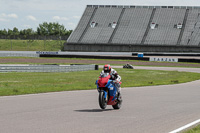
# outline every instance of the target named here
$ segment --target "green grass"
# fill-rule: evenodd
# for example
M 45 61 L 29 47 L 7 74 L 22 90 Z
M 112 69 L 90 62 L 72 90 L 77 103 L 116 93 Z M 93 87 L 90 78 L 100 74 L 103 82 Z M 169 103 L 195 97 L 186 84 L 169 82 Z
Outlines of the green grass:
M 200 133 L 200 125 L 197 126 L 187 131 L 183 132 L 184 133 Z
M 14 40 L 4 39 L 0 39 L 0 50 L 3 51 L 56 51 L 61 50 L 61 48 L 63 47 L 63 43 L 66 41 L 52 40 L 45 40 L 47 41 L 41 40 Z
M 55 92 L 61 91 L 78 90 L 83 90 L 94 89 L 96 88 L 95 83 L 98 77 L 101 70 L 96 71 L 85 71 L 81 72 L 59 73 L 12 73 L 0 73 L 0 96 L 11 95 L 32 94 L 36 93 Z M 174 84 L 187 82 L 200 79 L 200 74 L 196 73 L 183 72 L 171 71 L 162 71 L 144 70 L 116 69 L 122 78 L 122 87 L 146 86 L 159 85 L 170 84 Z

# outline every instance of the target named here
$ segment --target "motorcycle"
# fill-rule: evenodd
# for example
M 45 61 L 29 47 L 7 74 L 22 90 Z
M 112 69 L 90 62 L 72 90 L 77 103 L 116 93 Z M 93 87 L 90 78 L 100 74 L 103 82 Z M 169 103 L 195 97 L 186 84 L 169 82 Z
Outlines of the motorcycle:
M 119 96 L 117 90 L 115 86 L 115 82 L 117 82 L 110 79 L 111 76 L 108 74 L 110 73 L 103 73 L 105 74 L 101 74 L 98 80 L 96 80 L 97 89 L 99 93 L 99 105 L 101 109 L 105 109 L 107 106 L 108 105 L 113 105 L 111 106 L 115 109 L 120 109 L 121 107 L 122 102 L 122 98 L 121 93 Z M 122 83 L 120 82 L 119 82 L 120 84 Z
M 123 68 L 134 69 L 132 65 L 128 64 L 127 64 L 123 66 Z

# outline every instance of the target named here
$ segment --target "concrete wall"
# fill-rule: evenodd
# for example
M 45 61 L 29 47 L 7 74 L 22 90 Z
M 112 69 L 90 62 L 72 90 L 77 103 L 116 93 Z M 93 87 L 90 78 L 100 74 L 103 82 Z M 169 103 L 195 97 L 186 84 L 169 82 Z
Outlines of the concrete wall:
M 64 46 L 64 50 L 67 51 L 80 51 L 99 52 L 200 52 L 200 47 L 196 46 L 182 46 L 162 45 L 144 45 L 136 44 L 132 45 L 124 44 L 79 44 L 65 43 Z

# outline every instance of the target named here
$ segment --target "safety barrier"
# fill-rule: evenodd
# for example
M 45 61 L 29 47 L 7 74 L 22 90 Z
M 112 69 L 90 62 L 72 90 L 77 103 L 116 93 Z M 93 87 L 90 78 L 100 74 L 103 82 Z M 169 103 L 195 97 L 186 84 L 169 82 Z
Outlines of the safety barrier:
M 39 54 L 33 54 L 19 53 L 0 53 L 0 57 L 39 57 Z
M 98 70 L 98 65 L 0 65 L 0 72 L 67 72 L 80 71 L 97 70 Z

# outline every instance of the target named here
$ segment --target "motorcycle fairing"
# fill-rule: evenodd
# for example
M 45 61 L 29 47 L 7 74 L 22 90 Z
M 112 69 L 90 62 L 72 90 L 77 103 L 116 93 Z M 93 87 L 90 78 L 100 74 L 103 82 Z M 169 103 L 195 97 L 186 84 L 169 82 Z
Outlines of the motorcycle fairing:
M 116 103 L 116 93 L 117 89 L 115 87 L 112 82 L 112 80 L 109 80 L 106 86 L 104 87 L 107 87 L 109 91 L 109 96 L 110 96 L 107 104 L 110 105 L 115 105 Z

